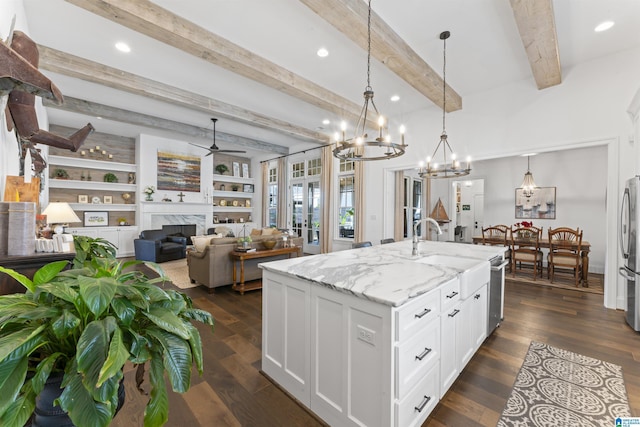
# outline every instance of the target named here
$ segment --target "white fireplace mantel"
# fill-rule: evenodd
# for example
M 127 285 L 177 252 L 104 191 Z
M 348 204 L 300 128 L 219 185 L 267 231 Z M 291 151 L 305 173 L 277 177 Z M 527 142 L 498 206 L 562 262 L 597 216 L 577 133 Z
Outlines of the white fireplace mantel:
M 162 225 L 179 224 L 195 224 L 198 235 L 205 234 L 207 227 L 213 226 L 213 208 L 211 204 L 203 203 L 181 202 L 153 202 L 141 201 L 139 205 L 136 222 L 140 225 L 140 230 L 155 229 L 160 229 Z

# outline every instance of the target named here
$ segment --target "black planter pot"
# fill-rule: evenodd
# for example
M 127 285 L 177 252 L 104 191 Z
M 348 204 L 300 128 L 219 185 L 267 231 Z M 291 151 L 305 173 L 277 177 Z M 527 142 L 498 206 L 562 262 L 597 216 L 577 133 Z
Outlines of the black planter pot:
M 66 413 L 58 406 L 53 405 L 54 400 L 58 398 L 62 392 L 61 385 L 63 378 L 63 374 L 52 374 L 45 384 L 43 391 L 39 394 L 37 399 L 31 426 L 34 427 L 74 427 L 74 425 Z M 116 413 L 120 410 L 124 403 L 125 395 L 125 388 L 121 380 L 118 391 L 118 404 Z

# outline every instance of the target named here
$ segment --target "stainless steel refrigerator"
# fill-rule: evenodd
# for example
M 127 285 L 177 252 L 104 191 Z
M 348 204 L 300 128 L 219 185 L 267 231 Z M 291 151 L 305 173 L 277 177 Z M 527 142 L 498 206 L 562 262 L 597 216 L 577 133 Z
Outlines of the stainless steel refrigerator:
M 640 234 L 638 228 L 640 225 L 640 205 L 640 176 L 636 176 L 626 181 L 621 208 L 620 234 L 619 238 L 621 250 L 625 266 L 619 267 L 619 273 L 626 279 L 627 289 L 626 321 L 635 331 L 640 331 L 640 239 Z

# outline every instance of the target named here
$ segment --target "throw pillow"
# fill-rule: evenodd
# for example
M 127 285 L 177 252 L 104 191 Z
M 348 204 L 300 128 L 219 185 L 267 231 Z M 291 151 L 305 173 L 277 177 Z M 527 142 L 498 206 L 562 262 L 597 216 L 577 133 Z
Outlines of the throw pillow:
M 273 228 L 265 228 L 263 229 L 262 230 L 262 235 L 265 236 L 269 236 L 273 234 L 274 230 L 277 230 Z
M 260 229 L 252 229 L 250 233 L 251 236 L 257 236 L 261 235 L 261 231 L 262 232 Z
M 208 244 L 212 236 L 208 236 L 204 235 L 202 236 L 191 236 L 191 240 L 193 244 L 196 251 L 199 252 L 203 252 L 206 247 Z

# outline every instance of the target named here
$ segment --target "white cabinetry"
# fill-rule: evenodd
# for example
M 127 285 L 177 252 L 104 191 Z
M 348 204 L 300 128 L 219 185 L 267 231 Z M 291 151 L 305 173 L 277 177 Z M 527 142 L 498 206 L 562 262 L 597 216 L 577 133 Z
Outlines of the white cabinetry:
M 121 257 L 131 256 L 134 255 L 134 239 L 138 237 L 139 232 L 137 227 L 129 226 L 123 226 L 119 227 L 93 227 L 71 228 L 67 228 L 67 232 L 74 235 L 88 236 L 94 238 L 102 238 L 112 243 L 117 247 L 116 256 Z
M 441 346 L 445 339 L 442 335 L 440 314 L 441 306 L 450 308 L 459 303 L 459 279 L 454 279 L 427 293 L 414 298 L 400 307 L 391 307 L 265 269 L 263 273 L 263 349 L 262 368 L 265 373 L 326 422 L 331 425 L 350 426 L 420 426 L 438 402 L 440 395 L 440 364 L 443 353 L 449 359 L 452 355 L 442 352 Z

